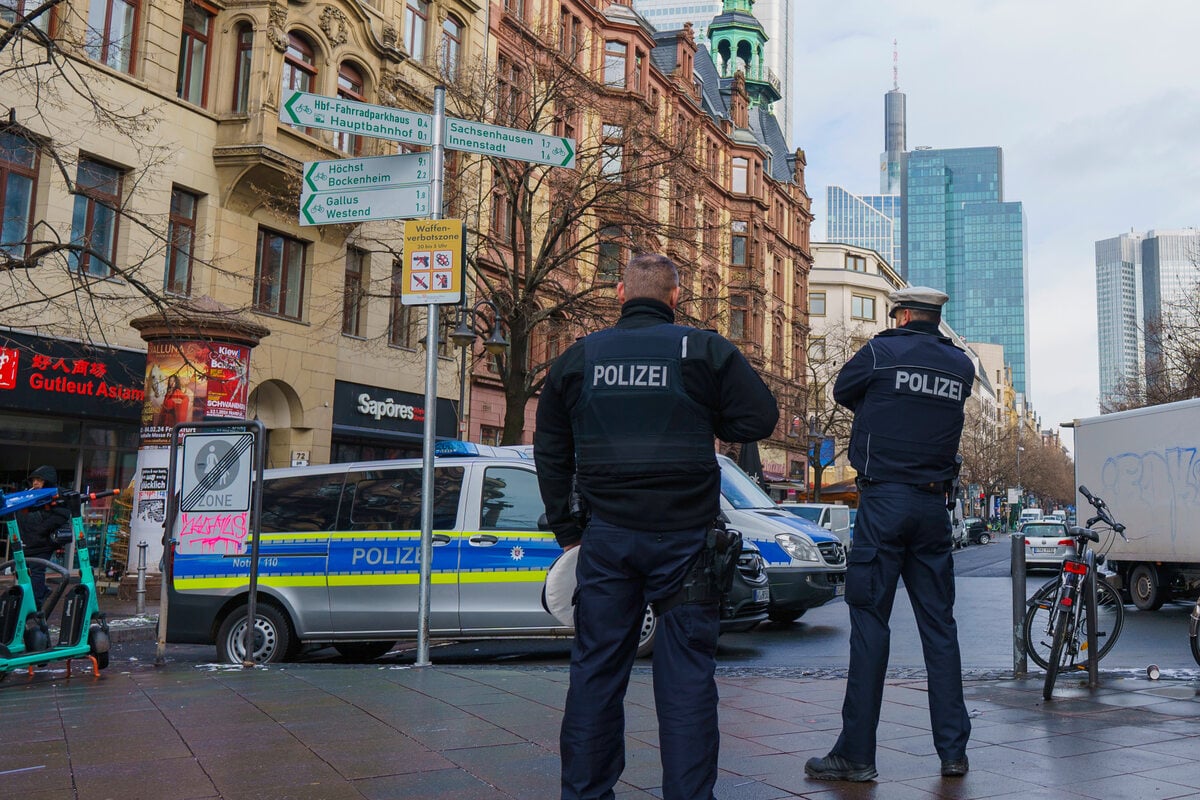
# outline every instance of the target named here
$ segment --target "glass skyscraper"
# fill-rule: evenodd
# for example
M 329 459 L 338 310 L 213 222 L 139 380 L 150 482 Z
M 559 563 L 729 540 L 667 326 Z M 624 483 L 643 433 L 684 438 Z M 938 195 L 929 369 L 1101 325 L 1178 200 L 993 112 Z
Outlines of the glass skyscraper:
M 1111 398 L 1116 388 L 1125 381 L 1134 381 L 1140 385 L 1143 379 L 1144 341 L 1142 323 L 1143 315 L 1141 254 L 1143 234 L 1129 233 L 1095 243 L 1099 373 L 1099 388 L 1102 403 Z
M 827 192 L 826 241 L 849 244 L 872 249 L 889 262 L 893 269 L 899 271 L 900 249 L 899 227 L 900 195 L 856 195 L 838 186 L 828 186 Z
M 910 285 L 924 285 L 946 291 L 952 297 L 945 314 L 946 322 L 967 340 L 1000 344 L 1011 367 L 1014 391 L 1028 394 L 1028 328 L 1026 226 L 1021 202 L 1004 202 L 1002 151 L 997 147 L 941 149 L 923 148 L 907 153 L 902 163 L 901 228 L 902 247 L 901 272 Z

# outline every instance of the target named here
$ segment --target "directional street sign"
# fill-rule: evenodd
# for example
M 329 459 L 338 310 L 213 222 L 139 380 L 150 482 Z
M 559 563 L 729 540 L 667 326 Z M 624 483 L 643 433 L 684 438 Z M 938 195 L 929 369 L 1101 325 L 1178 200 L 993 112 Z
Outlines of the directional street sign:
M 451 149 L 554 166 L 573 168 L 575 163 L 574 140 L 564 137 L 555 137 L 534 132 L 467 121 L 446 117 L 445 147 Z
M 386 188 L 404 185 L 428 186 L 431 178 L 432 157 L 428 152 L 310 162 L 304 164 L 304 178 L 303 191 L 307 193 L 361 189 Z
M 431 145 L 432 116 L 395 108 L 293 91 L 280 107 L 280 118 L 283 122 L 300 126 L 321 128 L 423 145 Z
M 408 185 L 390 188 L 309 193 L 302 200 L 300 212 L 300 225 L 313 225 L 362 222 L 376 220 L 420 218 L 430 215 L 430 193 L 428 187 Z
M 420 145 L 430 145 L 433 122 L 431 115 L 388 107 L 297 91 L 292 91 L 279 110 L 282 122 L 299 126 L 320 128 Z M 575 141 L 571 138 L 550 136 L 535 132 L 446 117 L 446 133 L 444 146 L 449 149 L 560 167 L 574 168 L 576 154 Z

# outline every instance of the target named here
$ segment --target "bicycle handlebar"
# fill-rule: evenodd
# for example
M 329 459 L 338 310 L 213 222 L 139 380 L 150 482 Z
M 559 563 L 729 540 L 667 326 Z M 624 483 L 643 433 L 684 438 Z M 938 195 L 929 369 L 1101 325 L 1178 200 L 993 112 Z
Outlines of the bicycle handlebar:
M 1088 521 L 1088 529 L 1097 521 L 1102 521 L 1109 525 L 1123 540 L 1128 541 L 1124 533 L 1126 527 L 1113 518 L 1104 500 L 1092 494 L 1083 484 L 1078 487 L 1080 493 L 1087 499 L 1097 512 L 1097 516 Z

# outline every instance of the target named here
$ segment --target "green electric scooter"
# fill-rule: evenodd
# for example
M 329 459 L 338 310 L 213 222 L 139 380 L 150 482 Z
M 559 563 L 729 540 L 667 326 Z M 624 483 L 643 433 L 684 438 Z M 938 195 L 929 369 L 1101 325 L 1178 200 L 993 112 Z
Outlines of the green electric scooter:
M 4 496 L 0 516 L 5 521 L 13 559 L 0 565 L 0 573 L 12 567 L 17 581 L 0 595 L 0 680 L 11 671 L 24 667 L 32 673 L 35 666 L 65 658 L 69 677 L 71 659 L 87 657 L 91 662 L 93 675 L 98 676 L 109 660 L 109 641 L 107 620 L 99 610 L 92 571 L 82 523 L 82 506 L 90 501 L 118 494 L 119 489 L 95 493 L 63 492 L 53 488 L 14 493 Z M 76 583 L 70 582 L 70 569 L 47 560 L 26 558 L 16 518 L 19 511 L 61 503 L 70 510 L 72 536 L 80 580 Z M 35 604 L 29 572 L 30 561 L 44 566 L 63 577 L 40 609 Z M 52 644 L 47 618 L 61 599 L 63 603 L 58 644 Z

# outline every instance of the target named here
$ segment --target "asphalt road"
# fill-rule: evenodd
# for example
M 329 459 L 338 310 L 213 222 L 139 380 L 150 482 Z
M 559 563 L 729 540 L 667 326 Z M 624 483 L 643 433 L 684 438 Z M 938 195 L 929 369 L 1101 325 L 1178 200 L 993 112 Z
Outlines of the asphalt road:
M 1013 668 L 1013 602 L 1010 576 L 1010 538 L 1003 536 L 987 545 L 973 545 L 956 552 L 956 619 L 965 670 L 1007 670 Z M 749 632 L 727 634 L 721 637 L 718 658 L 721 668 L 843 670 L 847 662 L 849 627 L 846 605 L 840 599 L 806 613 L 799 621 L 783 625 L 767 622 Z M 1197 670 L 1186 639 L 1191 604 L 1175 603 L 1155 612 L 1142 612 L 1126 605 L 1125 624 L 1119 640 L 1101 664 L 1105 670 L 1124 669 L 1142 671 L 1152 662 L 1164 670 Z M 431 660 L 435 663 L 476 664 L 563 665 L 569 657 L 570 640 L 494 640 L 432 643 Z M 923 656 L 907 593 L 899 590 L 892 618 L 892 646 L 889 666 L 894 670 L 923 669 Z M 216 656 L 213 647 L 168 645 L 168 659 L 184 663 L 208 663 Z M 154 643 L 120 644 L 113 652 L 114 666 L 122 660 L 154 661 Z M 405 641 L 376 663 L 411 664 L 416 658 L 416 642 Z M 302 659 L 312 663 L 348 663 L 330 647 L 305 653 Z M 1027 579 L 1026 598 L 1055 573 L 1042 570 Z

